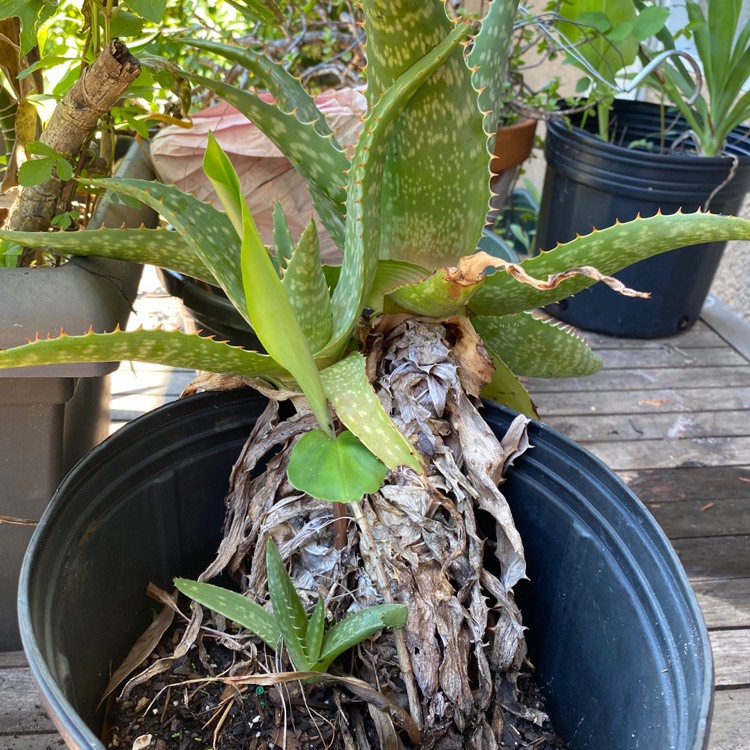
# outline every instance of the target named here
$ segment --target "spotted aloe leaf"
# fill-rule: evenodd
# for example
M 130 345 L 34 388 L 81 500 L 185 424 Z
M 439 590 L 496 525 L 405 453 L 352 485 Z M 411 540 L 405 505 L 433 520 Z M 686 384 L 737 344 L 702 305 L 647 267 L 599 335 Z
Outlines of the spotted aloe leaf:
M 408 103 L 395 129 L 383 175 L 383 213 L 381 257 L 408 260 L 431 269 L 452 264 L 474 249 L 481 235 L 489 200 L 489 162 L 483 118 L 462 49 L 454 49 L 446 63 L 431 76 Z M 404 73 L 439 44 L 451 28 L 442 0 L 363 0 L 368 40 L 368 99 L 372 107 Z
M 182 593 L 202 605 L 255 634 L 272 649 L 277 650 L 281 642 L 281 634 L 275 617 L 269 612 L 255 602 L 239 593 L 212 584 L 180 578 L 176 578 L 174 582 L 177 589 Z
M 382 604 L 372 606 L 347 615 L 343 620 L 337 623 L 327 632 L 322 645 L 322 653 L 317 669 L 321 671 L 326 671 L 331 662 L 337 657 L 364 640 L 377 634 L 385 627 L 396 628 L 403 628 L 406 624 L 409 609 L 403 604 Z
M 373 454 L 383 461 L 389 468 L 394 469 L 400 466 L 408 466 L 418 473 L 422 472 L 421 464 L 415 451 L 387 414 L 368 380 L 364 357 L 359 353 L 354 353 L 321 372 L 325 390 L 334 407 L 339 418 Z
M 255 93 L 241 90 L 228 84 L 195 74 L 184 74 L 188 79 L 205 86 L 247 116 L 285 155 L 306 183 L 314 206 L 323 225 L 339 248 L 344 246 L 344 213 L 346 173 L 350 165 L 346 155 L 336 147 L 330 136 L 324 136 L 319 133 L 314 124 L 300 121 L 297 111 L 284 112 L 274 104 L 265 101 Z
M 483 252 L 476 252 L 459 260 L 456 266 L 439 269 L 429 276 L 414 283 L 396 289 L 386 296 L 385 300 L 390 311 L 402 310 L 432 317 L 445 317 L 456 314 L 463 314 L 468 303 L 486 281 L 485 271 L 489 268 L 494 268 L 498 262 L 495 257 Z
M 533 419 L 539 419 L 539 415 L 528 391 L 511 369 L 496 352 L 492 351 L 491 347 L 485 344 L 486 351 L 492 359 L 495 369 L 491 381 L 482 390 L 482 397 L 505 405 Z
M 203 262 L 245 320 L 250 323 L 240 269 L 240 240 L 228 216 L 211 205 L 181 191 L 174 186 L 143 180 L 111 178 L 89 180 L 94 185 L 141 201 L 158 212 L 173 226 L 196 256 Z M 143 262 L 151 262 L 145 256 Z
M 311 349 L 252 217 L 242 192 L 241 184 L 234 168 L 214 137 L 210 134 L 203 164 L 205 173 L 226 208 L 227 214 L 241 237 L 241 255 L 234 259 L 236 266 L 235 273 L 240 273 L 249 320 L 259 340 L 274 360 L 290 372 L 304 393 L 322 429 L 332 434 L 333 430 L 330 413 L 320 377 Z
M 260 377 L 276 380 L 289 380 L 289 375 L 269 356 L 200 336 L 176 331 L 138 329 L 131 331 L 116 331 L 109 333 L 91 333 L 81 336 L 61 336 L 51 339 L 40 339 L 28 344 L 0 351 L 0 369 L 41 365 L 130 360 L 230 374 L 251 378 Z
M 611 275 L 637 261 L 677 248 L 712 241 L 735 239 L 750 239 L 750 223 L 743 219 L 702 213 L 657 215 L 649 218 L 640 218 L 579 237 L 550 251 L 524 261 L 519 267 L 522 271 L 540 281 L 579 267 L 593 267 L 604 274 Z M 486 282 L 471 299 L 470 308 L 474 313 L 486 315 L 501 315 L 528 310 L 548 304 L 580 291 L 594 283 L 593 279 L 583 275 L 575 275 L 559 282 L 550 278 L 547 290 L 519 282 L 507 270 L 499 270 L 487 278 Z
M 63 254 L 114 258 L 120 260 L 149 263 L 161 267 L 166 267 L 216 286 L 216 279 L 178 232 L 156 229 L 137 228 L 127 229 L 103 228 L 101 229 L 76 232 L 17 232 L 0 230 L 0 240 L 7 240 L 31 248 L 47 248 Z
M 283 273 L 294 251 L 294 243 L 290 229 L 282 208 L 281 204 L 277 202 L 274 206 L 272 218 L 273 222 L 274 249 L 278 264 Z
M 493 0 L 484 18 L 479 32 L 474 40 L 467 62 L 473 73 L 472 83 L 479 94 L 478 99 L 480 108 L 484 113 L 484 129 L 490 137 L 490 149 L 494 144 L 494 136 L 498 124 L 503 114 L 503 97 L 509 58 L 508 52 L 510 47 L 518 0 Z
M 387 468 L 352 432 L 346 430 L 333 437 L 317 429 L 305 434 L 296 444 L 289 461 L 287 473 L 290 483 L 297 489 L 311 496 L 322 500 L 339 503 L 358 502 L 367 494 L 377 492 L 386 476 Z
M 331 302 L 328 285 L 321 265 L 319 241 L 315 223 L 311 221 L 301 236 L 282 278 L 282 284 L 301 328 L 312 352 L 318 352 L 329 342 L 331 334 Z
M 486 346 L 498 354 L 516 375 L 532 377 L 578 377 L 592 374 L 601 368 L 602 361 L 590 348 L 587 343 L 570 329 L 550 320 L 534 317 L 529 312 L 500 316 L 477 316 L 472 319 L 472 323 Z
M 383 174 L 392 131 L 408 100 L 450 56 L 468 32 L 468 24 L 459 24 L 454 30 L 413 66 L 387 90 L 377 104 L 369 110 L 364 127 L 352 159 L 346 205 L 346 232 L 343 261 L 339 281 L 333 294 L 333 335 L 325 353 L 340 354 L 360 314 L 373 282 L 377 268 L 382 228 L 392 218 L 385 212 L 381 212 L 381 197 L 384 193 Z
M 318 599 L 307 624 L 307 628 L 304 646 L 310 662 L 316 665 L 320 662 L 323 639 L 325 631 L 325 619 L 326 609 L 324 599 L 321 595 Z
M 273 614 L 290 658 L 297 671 L 311 671 L 313 667 L 305 649 L 305 640 L 308 624 L 308 619 L 302 602 L 293 582 L 286 569 L 273 539 L 268 538 L 266 554 L 266 561 L 269 595 L 273 609 Z
M 302 86 L 299 80 L 294 77 L 281 65 L 269 59 L 265 54 L 242 48 L 208 40 L 188 39 L 186 44 L 219 56 L 250 71 L 262 85 L 263 90 L 269 92 L 274 98 L 276 107 L 287 113 L 296 112 L 297 119 L 304 123 L 310 123 L 320 135 L 331 139 L 331 146 L 340 152 L 331 129 L 312 98 Z

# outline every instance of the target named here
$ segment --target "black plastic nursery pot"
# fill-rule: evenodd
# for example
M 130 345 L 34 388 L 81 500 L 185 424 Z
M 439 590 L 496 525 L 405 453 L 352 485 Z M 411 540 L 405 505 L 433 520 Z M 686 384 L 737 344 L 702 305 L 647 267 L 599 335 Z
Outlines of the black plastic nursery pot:
M 517 461 L 504 487 L 526 547 L 529 581 L 517 593 L 528 629 L 530 652 L 556 728 L 574 750 L 585 748 L 699 750 L 707 745 L 712 706 L 712 662 L 708 638 L 695 598 L 671 546 L 645 508 L 608 468 L 578 446 L 540 423 L 529 428 L 533 449 Z M 19 604 L 21 629 L 29 663 L 52 717 L 71 749 L 103 750 L 98 735 L 103 718 L 96 707 L 109 675 L 152 619 L 155 606 L 143 593 L 149 580 L 168 588 L 174 575 L 196 575 L 211 558 L 218 542 L 230 469 L 265 402 L 250 390 L 199 395 L 165 406 L 128 424 L 91 452 L 64 480 L 34 535 L 23 567 Z M 513 418 L 512 412 L 488 404 L 484 413 L 494 431 L 502 433 Z
M 260 342 L 252 329 L 222 291 L 172 270 L 159 268 L 158 272 L 161 282 L 168 293 L 180 300 L 187 329 L 201 333 L 204 336 L 212 336 L 220 340 L 255 351 L 263 351 Z
M 595 136 L 597 124 L 595 115 L 573 117 L 573 128 L 560 121 L 549 122 L 545 150 L 547 165 L 535 245 L 546 251 L 594 228 L 602 229 L 621 221 L 663 213 L 691 212 L 704 207 L 717 186 L 724 185 L 708 202 L 713 213 L 736 214 L 750 185 L 750 130 L 738 127 L 731 135 L 723 156 L 707 158 L 689 152 L 667 153 L 688 126 L 668 110 L 664 121 L 668 129 L 664 142 L 665 153 L 661 153 L 662 111 L 658 104 L 616 100 L 611 115 L 612 136 L 607 144 Z M 637 263 L 615 275 L 629 287 L 652 294 L 650 300 L 620 296 L 601 283 L 547 308 L 555 317 L 584 329 L 617 336 L 652 338 L 674 335 L 689 328 L 697 320 L 719 264 L 726 242 L 714 242 L 678 249 Z M 733 157 L 737 158 L 737 170 L 729 180 L 733 167 Z M 627 147 L 637 142 L 651 145 Z

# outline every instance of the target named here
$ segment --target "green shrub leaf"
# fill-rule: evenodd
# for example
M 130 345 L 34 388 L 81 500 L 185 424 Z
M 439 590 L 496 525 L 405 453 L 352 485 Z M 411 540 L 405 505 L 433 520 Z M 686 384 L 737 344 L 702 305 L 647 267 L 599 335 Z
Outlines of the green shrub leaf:
M 305 434 L 295 445 L 288 467 L 288 479 L 295 488 L 321 500 L 344 503 L 360 501 L 364 495 L 376 492 L 382 484 L 387 472 L 386 466 L 378 459 L 350 431 L 345 431 L 333 439 L 321 430 L 314 430 Z

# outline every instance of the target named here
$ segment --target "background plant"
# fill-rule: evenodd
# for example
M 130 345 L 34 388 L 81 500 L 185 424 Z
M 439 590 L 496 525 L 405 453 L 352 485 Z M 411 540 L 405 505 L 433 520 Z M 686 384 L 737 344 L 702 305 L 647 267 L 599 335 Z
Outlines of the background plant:
M 698 2 L 688 0 L 686 4 L 689 22 L 676 36 L 685 35 L 693 39 L 702 70 L 706 93 L 695 97 L 694 92 L 701 85 L 693 70 L 677 57 L 671 57 L 658 68 L 649 80 L 650 85 L 665 96 L 688 123 L 692 142 L 698 153 L 707 156 L 720 155 L 732 130 L 750 118 L 750 93 L 746 87 L 750 76 L 750 19 L 740 25 L 742 0 L 708 0 L 706 13 Z M 664 50 L 676 49 L 675 37 L 664 27 L 655 35 Z M 641 58 L 646 65 L 655 58 L 660 50 L 641 47 Z M 644 8 L 643 0 L 636 0 L 639 8 Z

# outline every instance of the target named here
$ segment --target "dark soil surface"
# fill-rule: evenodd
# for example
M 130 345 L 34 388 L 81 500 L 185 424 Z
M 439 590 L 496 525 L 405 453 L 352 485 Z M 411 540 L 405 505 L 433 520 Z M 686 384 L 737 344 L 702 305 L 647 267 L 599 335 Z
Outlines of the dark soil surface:
M 128 697 L 117 702 L 112 701 L 103 740 L 107 748 L 143 750 L 193 750 L 200 748 L 219 750 L 257 750 L 277 747 L 292 750 L 339 750 L 344 747 L 343 734 L 353 738 L 356 747 L 379 748 L 376 731 L 365 705 L 344 690 L 325 686 L 294 683 L 266 688 L 249 685 L 228 684 L 217 677 L 227 675 L 243 675 L 243 654 L 226 649 L 214 638 L 204 635 L 198 646 L 187 656 L 175 662 L 172 669 L 134 688 Z M 555 734 L 549 722 L 541 727 L 507 713 L 502 749 L 564 750 L 567 746 Z M 521 675 L 519 682 L 522 704 L 543 710 L 543 701 L 529 675 Z M 181 633 L 174 628 L 164 638 L 153 659 L 170 654 Z

